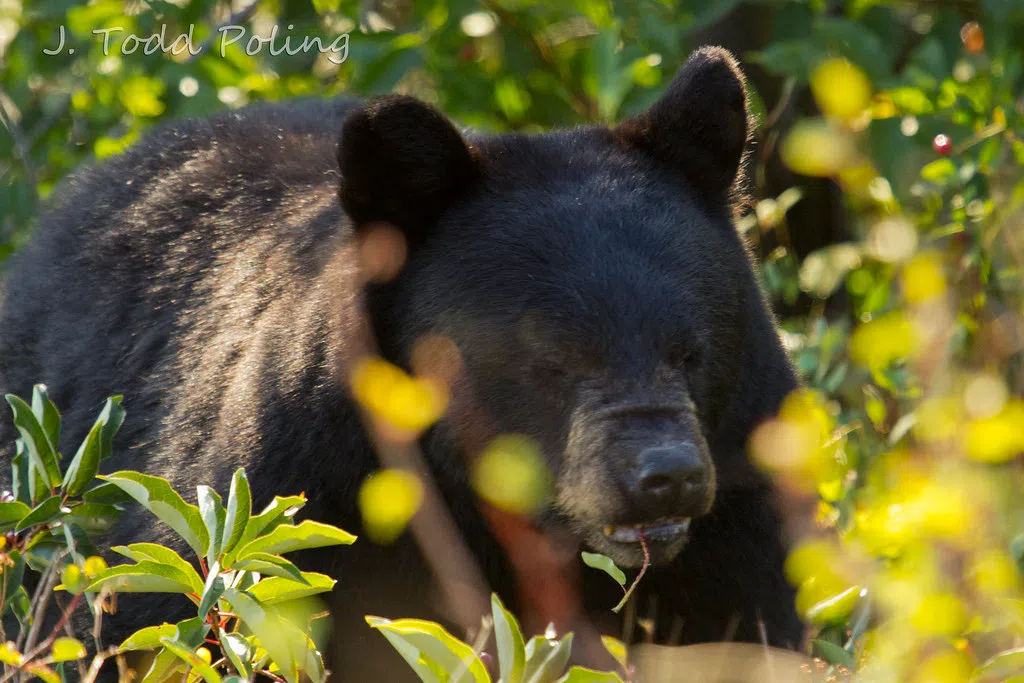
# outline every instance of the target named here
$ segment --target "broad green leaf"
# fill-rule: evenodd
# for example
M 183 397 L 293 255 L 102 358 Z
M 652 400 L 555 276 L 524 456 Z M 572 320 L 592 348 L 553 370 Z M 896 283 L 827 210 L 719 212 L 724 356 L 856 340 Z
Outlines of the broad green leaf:
M 231 569 L 257 572 L 266 576 L 276 576 L 301 582 L 305 582 L 299 569 L 292 563 L 283 557 L 266 553 L 254 553 L 246 556 L 243 560 L 237 561 L 232 565 Z
M 15 526 L 15 531 L 19 532 L 37 525 L 42 525 L 51 522 L 62 514 L 61 503 L 61 496 L 52 496 L 38 505 Z
M 164 622 L 162 625 L 148 627 L 138 630 L 121 643 L 118 650 L 122 652 L 130 651 L 155 649 L 162 646 L 160 639 L 163 637 L 174 637 L 177 631 L 177 625 Z
M 316 681 L 322 680 L 323 676 L 322 664 L 315 646 L 306 634 L 275 612 L 268 609 L 250 595 L 233 589 L 228 589 L 223 596 L 230 604 L 245 626 L 255 634 L 259 641 L 289 683 L 297 683 L 301 672 Z
M 491 603 L 501 680 L 504 683 L 517 683 L 521 680 L 525 667 L 525 644 L 520 627 L 514 616 L 504 606 L 496 594 L 492 594 Z
M 187 664 L 194 671 L 200 674 L 207 683 L 221 683 L 221 678 L 217 672 L 197 655 L 192 648 L 181 642 L 169 637 L 161 637 L 160 641 L 168 652 L 172 653 Z
M 200 617 L 205 617 L 211 608 L 223 593 L 226 587 L 224 579 L 219 575 L 220 567 L 219 563 L 215 561 L 210 567 L 205 584 L 202 589 L 200 603 L 198 609 L 198 613 Z
M 24 590 L 22 583 L 24 576 L 24 572 L 26 561 L 21 551 L 8 549 L 7 556 L 10 563 L 5 567 L 3 572 L 0 572 L 0 587 L 3 591 L 3 596 L 10 596 L 16 593 L 19 589 Z M 8 598 L 4 602 L 2 606 L 2 614 L 15 607 L 12 600 Z
M 622 683 L 621 677 L 617 674 L 613 672 L 602 672 L 578 666 L 574 666 L 563 676 L 557 680 L 557 683 Z
M 322 574 L 311 572 L 300 572 L 305 582 L 301 582 L 279 577 L 272 577 L 261 580 L 249 589 L 248 593 L 265 605 L 297 599 L 330 591 L 336 583 L 334 579 Z
M 150 543 L 137 543 L 126 546 L 116 546 L 112 548 L 113 551 L 136 562 L 151 561 L 171 566 L 188 577 L 192 591 L 198 594 L 202 593 L 204 584 L 203 580 L 193 566 L 173 550 L 162 545 Z
M 483 663 L 470 646 L 454 637 L 438 624 L 426 620 L 410 619 L 390 620 L 373 616 L 367 616 L 366 621 L 373 628 L 379 630 L 393 645 L 397 639 L 406 642 L 448 672 L 465 671 L 461 677 L 451 679 L 452 683 L 464 683 L 470 681 L 477 683 L 490 683 L 491 679 Z M 406 656 L 400 648 L 399 652 Z
M 626 645 L 621 641 L 613 637 L 604 635 L 601 639 L 602 644 L 624 670 L 627 668 L 627 652 Z
M 104 425 L 101 429 L 101 438 L 100 459 L 106 459 L 112 454 L 113 440 L 117 432 L 123 423 L 126 415 L 125 410 L 121 407 L 122 395 L 108 398 L 98 419 Z
M 61 476 L 56 453 L 50 444 L 42 426 L 37 419 L 30 406 L 18 397 L 9 393 L 5 398 L 12 408 L 14 417 L 13 421 L 24 443 L 28 453 L 43 478 L 44 483 L 51 489 L 59 485 L 61 481 Z
M 209 542 L 209 536 L 198 508 L 185 502 L 166 480 L 156 477 L 129 471 L 123 471 L 99 477 L 118 486 L 131 496 L 179 534 L 200 557 L 205 555 Z
M 120 487 L 112 483 L 104 482 L 86 491 L 82 495 L 83 500 L 90 503 L 121 504 L 132 502 L 133 498 Z
M 209 538 L 209 547 L 206 554 L 207 563 L 212 564 L 217 558 L 219 554 L 219 548 L 225 517 L 225 511 L 222 504 L 222 500 L 215 490 L 208 486 L 200 485 L 197 489 L 197 498 L 199 505 L 199 510 Z
M 173 680 L 173 676 L 178 673 L 184 671 L 186 665 L 171 651 L 162 646 L 153 660 L 152 664 L 140 683 L 164 683 L 168 681 Z
M 248 555 L 259 552 L 274 554 L 284 554 L 292 551 L 339 545 L 349 545 L 357 539 L 354 535 L 332 526 L 307 519 L 296 525 L 285 525 L 279 526 L 269 533 L 251 541 L 238 551 L 237 557 L 242 560 Z
M 603 571 L 613 578 L 620 586 L 625 586 L 626 582 L 626 577 L 623 571 L 616 566 L 611 558 L 598 553 L 582 552 L 581 554 L 584 564 L 590 567 Z
M 235 551 L 244 546 L 262 534 L 271 532 L 277 525 L 290 521 L 298 510 L 305 505 L 306 499 L 303 494 L 298 496 L 278 496 L 259 514 L 249 519 L 242 535 L 236 544 Z
M 84 658 L 87 654 L 86 648 L 79 640 L 69 637 L 61 637 L 56 639 L 53 643 L 49 660 L 55 663 L 57 662 L 74 661 Z
M 812 641 L 812 648 L 815 655 L 820 657 L 830 663 L 845 667 L 851 671 L 855 669 L 856 664 L 852 654 L 837 644 L 821 639 L 816 639 Z
M 195 592 L 191 583 L 190 577 L 180 570 L 173 566 L 146 560 L 134 565 L 123 565 L 110 568 L 98 575 L 85 590 L 89 592 L 98 592 L 104 588 L 109 588 L 117 592 L 145 592 L 190 594 Z
M 248 679 L 252 677 L 251 649 L 247 640 L 237 633 L 230 633 L 220 630 L 218 636 L 222 651 L 235 669 L 243 678 Z M 228 683 L 226 678 L 224 683 Z
M 573 634 L 568 632 L 560 641 L 554 641 L 543 638 L 532 638 L 527 647 L 527 663 L 524 678 L 525 683 L 554 683 L 565 670 L 571 653 Z
M 59 446 L 59 439 L 61 427 L 61 415 L 49 397 L 45 385 L 38 384 L 33 387 L 32 402 L 32 411 L 46 436 L 53 451 L 57 453 Z
M 1024 670 L 1024 648 L 1016 648 L 1002 651 L 984 662 L 975 672 L 974 681 L 983 681 L 1010 680 Z
M 100 461 L 102 424 L 98 420 L 93 426 L 69 465 L 63 479 L 62 485 L 67 495 L 78 496 L 93 480 L 98 470 Z
M 33 469 L 23 440 L 19 438 L 15 443 L 15 454 L 12 460 L 12 493 L 17 501 L 28 505 L 32 503 L 32 487 L 29 480 L 33 475 Z
M 123 511 L 112 505 L 93 503 L 85 503 L 73 506 L 63 519 L 66 524 L 76 524 L 88 533 L 104 533 L 110 530 L 117 521 Z
M 240 468 L 234 473 L 229 493 L 223 529 L 223 539 L 220 552 L 225 553 L 230 552 L 242 538 L 251 515 L 251 492 L 244 469 Z
M 23 502 L 18 501 L 0 502 L 0 527 L 8 525 L 13 525 L 21 520 L 31 512 L 31 508 Z

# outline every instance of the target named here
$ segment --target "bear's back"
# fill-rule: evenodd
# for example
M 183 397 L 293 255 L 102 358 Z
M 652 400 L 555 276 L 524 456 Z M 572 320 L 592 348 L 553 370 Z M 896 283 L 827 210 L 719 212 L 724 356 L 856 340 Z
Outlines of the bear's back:
M 211 440 L 234 454 L 257 447 L 255 431 L 266 427 L 248 423 L 275 392 L 323 389 L 327 372 L 328 300 L 319 283 L 324 266 L 348 231 L 337 198 L 336 146 L 342 118 L 357 100 L 305 100 L 251 107 L 209 119 L 178 122 L 151 133 L 125 153 L 72 176 L 56 194 L 29 244 L 12 261 L 0 303 L 0 390 L 27 397 L 34 382 L 46 382 L 57 405 L 66 410 L 62 452 L 73 453 L 108 394 L 124 393 L 130 418 L 119 437 L 121 466 L 143 469 L 146 462 L 158 473 L 184 452 L 201 461 L 211 450 Z M 8 415 L 0 417 L 0 448 L 8 449 L 16 435 Z M 213 426 L 226 411 L 237 411 L 232 434 L 220 434 Z M 235 386 L 253 388 L 264 395 L 231 395 Z M 254 383 L 233 379 L 253 375 L 263 379 Z M 227 441 L 246 440 L 245 448 Z

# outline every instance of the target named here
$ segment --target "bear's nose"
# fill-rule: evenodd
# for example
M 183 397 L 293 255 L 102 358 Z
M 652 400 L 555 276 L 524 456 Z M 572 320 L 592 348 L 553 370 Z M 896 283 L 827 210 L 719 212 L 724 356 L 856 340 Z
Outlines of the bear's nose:
M 640 453 L 637 460 L 636 475 L 631 493 L 636 506 L 651 519 L 679 516 L 696 516 L 703 507 L 708 479 L 707 467 L 702 460 L 697 447 L 689 443 L 647 448 Z

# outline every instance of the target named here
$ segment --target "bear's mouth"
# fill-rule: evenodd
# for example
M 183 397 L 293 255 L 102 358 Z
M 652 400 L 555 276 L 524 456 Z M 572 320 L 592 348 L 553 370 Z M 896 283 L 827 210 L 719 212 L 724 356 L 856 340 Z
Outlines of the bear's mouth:
M 670 542 L 686 534 L 690 524 L 690 518 L 679 517 L 662 519 L 647 523 L 631 525 L 607 525 L 603 527 L 603 535 L 610 540 L 621 543 L 639 543 L 642 536 L 645 541 L 652 542 Z

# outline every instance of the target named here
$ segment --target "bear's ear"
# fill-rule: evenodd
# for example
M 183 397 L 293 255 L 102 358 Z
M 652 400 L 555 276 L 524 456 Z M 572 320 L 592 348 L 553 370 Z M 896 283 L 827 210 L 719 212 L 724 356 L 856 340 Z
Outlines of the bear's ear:
M 705 47 L 693 53 L 677 74 L 666 92 L 646 113 L 624 121 L 617 127 L 616 133 L 630 144 L 681 170 L 694 187 L 718 200 L 727 200 L 736 178 L 746 146 L 748 134 L 747 100 L 741 72 L 734 57 L 723 48 Z
M 407 96 L 388 95 L 372 99 L 364 105 L 348 113 L 343 121 L 338 150 L 338 161 L 341 173 L 339 194 L 343 208 L 359 228 L 373 221 L 391 222 L 404 231 L 410 241 L 416 242 L 457 196 L 468 188 L 477 176 L 477 165 L 464 139 L 445 116 L 429 105 Z

